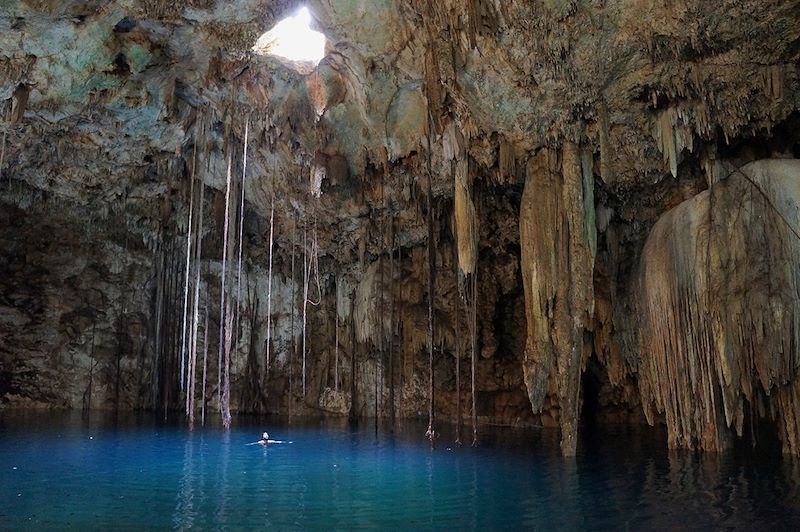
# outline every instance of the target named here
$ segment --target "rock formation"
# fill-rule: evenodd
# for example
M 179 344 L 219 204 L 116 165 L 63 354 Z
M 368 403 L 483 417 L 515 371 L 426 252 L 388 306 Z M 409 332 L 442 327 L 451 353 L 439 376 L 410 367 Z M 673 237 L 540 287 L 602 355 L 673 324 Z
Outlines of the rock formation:
M 546 396 L 551 395 L 551 404 L 558 405 L 558 414 L 562 433 L 562 451 L 567 454 L 575 454 L 577 442 L 577 425 L 580 414 L 581 375 L 591 345 L 585 339 L 590 331 L 594 303 L 592 278 L 594 254 L 591 244 L 595 239 L 595 226 L 589 223 L 594 206 L 590 191 L 593 184 L 589 179 L 584 187 L 584 176 L 591 178 L 591 168 L 582 169 L 580 153 L 576 145 L 565 143 L 560 154 L 544 148 L 529 161 L 520 214 L 521 263 L 528 321 L 528 338 L 523 365 L 529 396 L 535 412 L 541 411 Z
M 671 446 L 715 450 L 775 429 L 788 453 L 798 453 L 797 255 L 800 118 L 800 3 L 796 0 L 530 0 L 516 3 L 491 0 L 307 0 L 315 25 L 327 38 L 326 57 L 317 65 L 290 63 L 252 50 L 259 36 L 304 4 L 298 0 L 85 1 L 9 0 L 0 7 L 0 406 L 149 409 L 219 415 L 219 411 L 368 416 L 422 416 L 427 410 L 432 378 L 437 419 L 456 421 L 458 380 L 463 415 L 484 422 L 559 426 L 564 454 L 575 454 L 582 422 L 665 422 Z M 473 354 L 476 395 L 469 394 Z
M 786 452 L 798 452 L 798 371 L 800 367 L 800 302 L 798 262 L 800 247 L 800 160 L 762 160 L 739 168 L 721 168 L 724 179 L 712 183 L 710 188 L 665 213 L 654 226 L 642 251 L 637 298 L 641 308 L 638 348 L 631 358 L 638 359 L 637 375 L 645 413 L 652 423 L 656 412 L 664 413 L 672 446 L 715 450 L 732 445 L 731 430 L 742 436 L 745 417 L 768 417 L 777 422 Z

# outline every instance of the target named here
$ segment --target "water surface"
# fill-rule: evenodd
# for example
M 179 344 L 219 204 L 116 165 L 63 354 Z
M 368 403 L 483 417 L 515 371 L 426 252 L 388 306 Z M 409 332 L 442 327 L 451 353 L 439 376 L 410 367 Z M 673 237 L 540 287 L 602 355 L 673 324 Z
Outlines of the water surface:
M 706 456 L 666 452 L 663 432 L 643 427 L 586 432 L 577 459 L 565 460 L 559 455 L 557 431 L 538 429 L 483 428 L 479 448 L 453 446 L 451 429 L 446 427 L 433 450 L 424 437 L 425 424 L 403 423 L 392 435 L 366 422 L 356 431 L 337 421 L 238 418 L 229 434 L 213 425 L 190 433 L 181 423 L 164 423 L 149 415 L 117 417 L 106 414 L 0 412 L 0 529 L 211 528 L 280 529 L 557 529 L 796 529 L 800 523 L 800 468 L 796 462 L 774 453 L 739 452 Z M 271 446 L 246 445 L 257 440 L 265 429 L 272 438 L 293 442 Z

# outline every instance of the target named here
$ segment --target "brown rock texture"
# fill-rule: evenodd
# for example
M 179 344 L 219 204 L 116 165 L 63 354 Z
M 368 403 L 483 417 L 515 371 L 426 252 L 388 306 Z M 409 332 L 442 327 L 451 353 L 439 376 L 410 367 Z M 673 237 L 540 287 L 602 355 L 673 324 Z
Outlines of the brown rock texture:
M 732 445 L 731 431 L 742 437 L 745 417 L 769 417 L 777 423 L 785 451 L 795 453 L 798 449 L 798 373 L 800 369 L 798 304 L 800 235 L 800 160 L 762 160 L 737 168 L 719 168 L 730 175 L 664 214 L 653 228 L 643 249 L 639 279 L 642 323 L 639 333 L 639 357 L 638 380 L 647 418 L 652 422 L 656 411 L 665 414 L 671 446 L 716 450 Z
M 296 0 L 89 1 L 7 0 L 0 7 L 0 406 L 197 410 L 218 416 L 225 372 L 217 360 L 230 358 L 230 405 L 233 412 L 419 417 L 428 410 L 428 243 L 433 244 L 435 289 L 433 296 L 435 409 L 440 420 L 456 421 L 456 355 L 463 417 L 470 418 L 470 303 L 475 299 L 476 411 L 479 422 L 560 426 L 564 454 L 575 454 L 581 424 L 598 421 L 667 423 L 671 446 L 716 450 L 754 434 L 758 418 L 779 433 L 787 452 L 798 453 L 796 324 L 795 179 L 793 159 L 800 159 L 800 3 L 796 0 L 533 0 L 506 2 L 495 0 L 308 0 L 315 27 L 327 37 L 326 56 L 317 66 L 292 64 L 251 50 L 260 35 L 304 4 Z M 186 369 L 190 353 L 198 356 L 194 386 Z
M 586 210 L 594 211 L 594 204 L 585 205 L 584 185 L 579 148 L 567 142 L 560 153 L 544 149 L 529 161 L 520 214 L 520 236 L 522 272 L 528 322 L 528 338 L 523 365 L 528 392 L 535 412 L 541 411 L 546 395 L 551 395 L 560 408 L 559 415 L 562 434 L 562 452 L 574 456 L 577 444 L 577 427 L 581 405 L 581 375 L 590 347 L 584 338 L 591 328 L 594 302 L 592 278 L 594 257 L 590 242 L 594 240 L 595 226 L 587 223 Z

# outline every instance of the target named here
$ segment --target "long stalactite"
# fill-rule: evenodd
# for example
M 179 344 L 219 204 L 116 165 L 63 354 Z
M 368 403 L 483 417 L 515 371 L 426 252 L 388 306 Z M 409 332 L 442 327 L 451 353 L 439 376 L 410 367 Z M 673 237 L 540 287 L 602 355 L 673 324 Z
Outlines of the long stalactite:
M 581 375 L 586 356 L 585 332 L 590 326 L 590 317 L 595 310 L 592 277 L 594 261 L 592 246 L 594 228 L 585 224 L 586 212 L 595 208 L 587 204 L 579 146 L 566 142 L 561 150 L 543 149 L 529 161 L 520 214 L 521 263 L 525 293 L 528 336 L 523 366 L 528 393 L 534 412 L 541 412 L 547 396 L 560 405 L 558 413 L 562 436 L 561 448 L 564 455 L 576 455 L 578 422 L 581 405 Z

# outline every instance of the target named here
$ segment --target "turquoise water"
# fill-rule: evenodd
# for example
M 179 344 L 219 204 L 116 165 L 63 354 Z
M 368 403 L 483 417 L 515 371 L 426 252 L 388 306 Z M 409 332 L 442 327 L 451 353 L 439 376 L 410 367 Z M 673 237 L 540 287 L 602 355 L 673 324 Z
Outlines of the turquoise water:
M 665 434 L 647 428 L 587 433 L 578 458 L 564 461 L 558 453 L 558 434 L 552 430 L 484 428 L 479 448 L 453 447 L 451 429 L 445 427 L 434 450 L 424 438 L 425 424 L 403 424 L 393 435 L 364 425 L 358 431 L 336 422 L 239 418 L 229 434 L 212 427 L 190 433 L 181 424 L 160 422 L 149 416 L 123 418 L 95 415 L 87 420 L 78 414 L 0 413 L 0 529 L 210 528 L 247 529 L 572 529 L 796 529 L 800 521 L 800 467 L 777 454 L 759 455 L 747 452 L 701 457 L 689 453 L 671 454 L 664 449 Z M 265 429 L 272 438 L 293 442 L 266 447 L 245 445 L 257 440 Z

